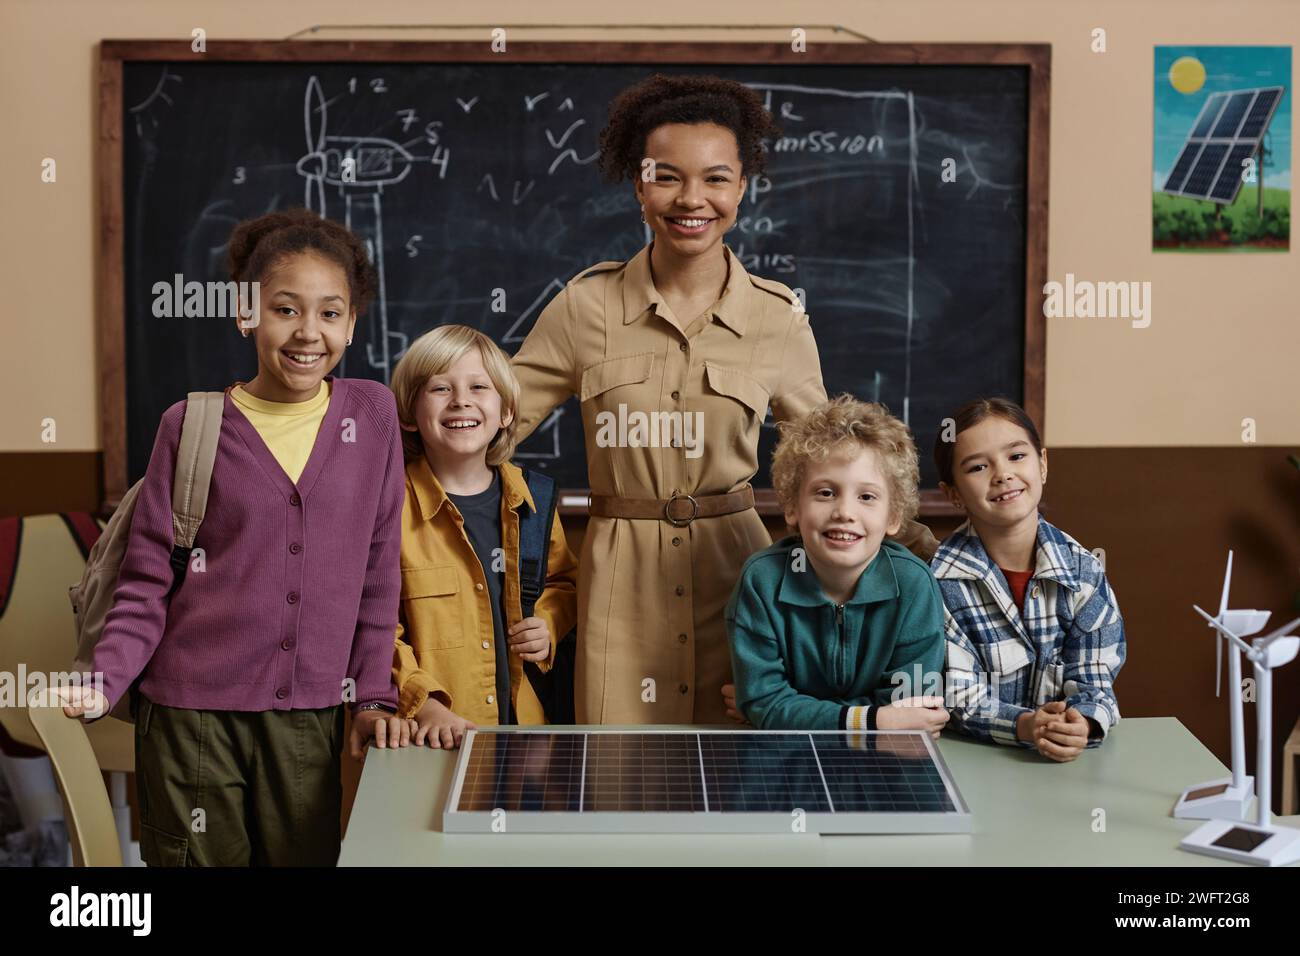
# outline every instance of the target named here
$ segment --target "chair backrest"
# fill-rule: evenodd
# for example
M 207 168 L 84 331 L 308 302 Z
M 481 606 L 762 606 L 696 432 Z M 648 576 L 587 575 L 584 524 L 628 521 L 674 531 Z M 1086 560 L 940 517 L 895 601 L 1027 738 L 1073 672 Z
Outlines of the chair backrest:
M 123 865 L 115 818 L 99 764 L 81 721 L 65 715 L 51 689 L 34 690 L 27 700 L 26 714 L 50 760 L 63 798 L 66 823 L 75 866 L 118 867 Z

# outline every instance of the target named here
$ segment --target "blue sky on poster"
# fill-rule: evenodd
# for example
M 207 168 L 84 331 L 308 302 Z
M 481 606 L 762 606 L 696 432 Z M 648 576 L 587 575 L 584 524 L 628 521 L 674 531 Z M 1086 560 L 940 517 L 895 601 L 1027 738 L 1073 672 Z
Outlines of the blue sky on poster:
M 1179 150 L 1207 98 L 1215 92 L 1279 85 L 1287 89 L 1270 124 L 1265 143 L 1270 152 L 1265 165 L 1265 186 L 1291 189 L 1291 48 L 1287 46 L 1178 46 L 1154 47 L 1154 152 L 1153 189 L 1160 188 L 1177 158 Z M 1182 56 L 1194 56 L 1203 63 L 1207 78 L 1201 89 L 1191 94 L 1182 94 L 1171 85 L 1169 75 L 1172 64 Z

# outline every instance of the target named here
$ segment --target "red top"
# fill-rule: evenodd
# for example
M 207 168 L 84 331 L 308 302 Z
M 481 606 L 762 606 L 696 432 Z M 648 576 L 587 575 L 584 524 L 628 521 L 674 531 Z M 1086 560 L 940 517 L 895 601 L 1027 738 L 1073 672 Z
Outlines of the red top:
M 1016 608 L 1023 609 L 1026 589 L 1029 581 L 1033 575 L 1034 571 L 1011 571 L 1004 568 L 999 568 L 1008 582 Z

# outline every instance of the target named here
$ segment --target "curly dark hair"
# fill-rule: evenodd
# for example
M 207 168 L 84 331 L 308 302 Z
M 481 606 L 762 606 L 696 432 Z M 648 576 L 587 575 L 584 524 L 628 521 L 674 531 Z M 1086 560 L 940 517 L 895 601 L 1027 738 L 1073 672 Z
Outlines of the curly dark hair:
M 648 135 L 659 126 L 671 123 L 714 123 L 730 129 L 736 138 L 744 176 L 765 172 L 764 137 L 775 138 L 781 133 L 758 93 L 739 82 L 711 75 L 672 75 L 656 74 L 618 93 L 610 107 L 608 123 L 600 135 L 600 168 L 611 181 L 635 180 L 639 174 Z
M 346 227 L 332 220 L 324 219 L 305 208 L 293 208 L 240 222 L 233 230 L 228 245 L 228 259 L 230 274 L 235 281 L 259 281 L 274 264 L 289 255 L 310 251 L 336 263 L 347 275 L 351 303 L 358 315 L 363 313 L 375 295 L 378 287 L 377 272 L 368 257 L 364 243 Z

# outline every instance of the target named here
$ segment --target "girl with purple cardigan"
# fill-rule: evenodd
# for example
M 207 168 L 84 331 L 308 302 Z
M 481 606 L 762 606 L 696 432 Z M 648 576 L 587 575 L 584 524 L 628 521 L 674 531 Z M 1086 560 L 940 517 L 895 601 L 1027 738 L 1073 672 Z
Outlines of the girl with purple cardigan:
M 405 491 L 402 449 L 393 394 L 380 383 L 331 377 L 377 284 L 363 245 L 349 230 L 302 209 L 242 222 L 228 244 L 233 280 L 258 282 L 257 312 L 238 324 L 256 347 L 258 370 L 252 381 L 228 388 L 207 510 L 194 547 L 203 551 L 172 595 L 172 483 L 185 401 L 170 406 L 161 421 L 134 514 L 113 604 L 92 660 L 100 690 L 86 689 L 64 709 L 70 716 L 106 714 L 126 693 L 136 693 L 136 740 L 142 858 L 151 865 L 334 865 L 339 849 L 344 706 L 352 708 L 351 752 L 360 757 L 366 744 L 405 746 L 410 724 L 397 718 L 391 663 L 399 594 L 400 519 Z

